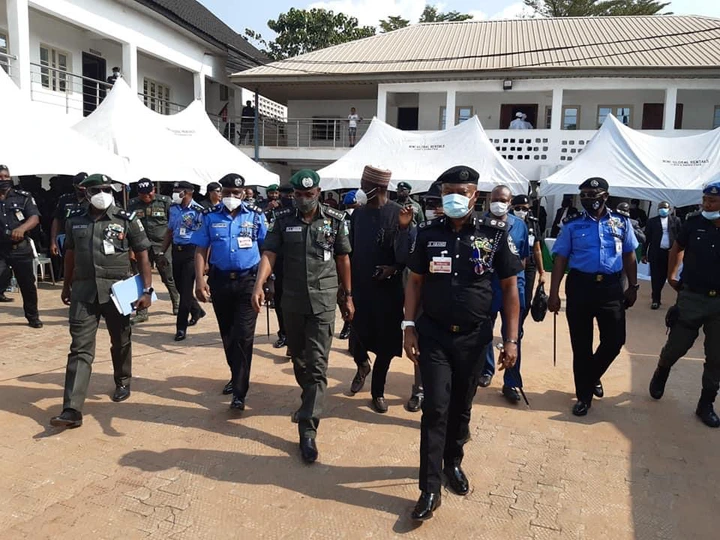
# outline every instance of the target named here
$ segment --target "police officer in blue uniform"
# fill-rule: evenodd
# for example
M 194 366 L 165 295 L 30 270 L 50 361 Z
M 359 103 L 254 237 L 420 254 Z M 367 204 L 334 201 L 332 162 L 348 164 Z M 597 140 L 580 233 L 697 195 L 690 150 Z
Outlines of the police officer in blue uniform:
M 201 302 L 207 302 L 211 297 L 225 351 L 226 359 L 231 371 L 232 402 L 230 408 L 244 411 L 246 395 L 248 391 L 257 314 L 250 303 L 260 260 L 260 249 L 267 233 L 267 226 L 261 208 L 243 203 L 245 178 L 237 174 L 228 174 L 219 181 L 222 188 L 222 208 L 205 214 L 201 228 L 194 234 L 193 241 L 197 247 L 195 255 L 196 295 Z M 207 284 L 203 275 L 208 259 L 208 250 L 210 250 L 210 274 Z
M 175 341 L 181 341 L 186 338 L 187 328 L 196 324 L 200 318 L 205 317 L 205 312 L 199 305 L 193 294 L 195 278 L 195 245 L 192 241 L 194 233 L 201 227 L 204 209 L 201 205 L 193 200 L 194 186 L 185 180 L 174 184 L 173 189 L 168 227 L 161 251 L 157 255 L 162 258 L 172 242 L 173 277 L 180 296 L 179 307 L 176 322 L 176 328 Z
M 404 320 L 401 326 L 404 332 L 405 350 L 411 360 L 420 367 L 424 392 L 422 407 L 419 486 L 422 493 L 412 514 L 412 520 L 422 521 L 431 518 L 441 502 L 441 472 L 445 473 L 450 488 L 460 496 L 469 493 L 469 482 L 461 467 L 464 443 L 469 439 L 469 424 L 473 400 L 484 359 L 485 348 L 493 341 L 490 314 L 493 276 L 497 273 L 503 292 L 503 308 L 509 316 L 504 351 L 500 358 L 504 368 L 511 368 L 516 360 L 520 310 L 516 275 L 522 268 L 521 260 L 511 251 L 505 222 L 472 213 L 479 195 L 477 189 L 478 173 L 469 167 L 459 166 L 450 169 L 441 175 L 444 217 L 420 223 L 408 265 L 410 272 L 405 293 Z M 417 318 L 422 305 L 423 314 Z
M 567 219 L 552 249 L 555 256 L 548 307 L 554 314 L 560 311 L 559 287 L 568 267 L 570 271 L 566 284 L 566 312 L 573 353 L 573 367 L 577 401 L 572 411 L 575 416 L 583 416 L 588 413 L 594 394 L 599 395 L 596 385 L 620 352 L 626 337 L 626 323 L 625 310 L 635 304 L 638 289 L 636 251 L 638 242 L 628 218 L 610 210 L 606 205 L 609 186 L 605 178 L 593 177 L 580 184 L 580 199 L 585 212 Z M 593 353 L 593 320 L 597 320 L 600 333 L 600 343 Z M 621 279 L 624 270 L 628 279 L 628 287 L 624 292 Z
M 201 204 L 205 209 L 213 211 L 220 209 L 223 207 L 221 199 L 222 199 L 222 185 L 218 182 L 211 182 L 206 187 L 206 199 L 201 202 Z

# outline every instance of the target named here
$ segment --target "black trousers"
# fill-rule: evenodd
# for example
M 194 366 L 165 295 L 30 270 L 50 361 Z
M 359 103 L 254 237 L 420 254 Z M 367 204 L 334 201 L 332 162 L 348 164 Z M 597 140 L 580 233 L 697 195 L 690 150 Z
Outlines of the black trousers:
M 278 337 L 283 337 L 286 335 L 285 330 L 285 326 L 282 307 L 283 285 L 283 277 L 284 273 L 282 268 L 283 264 L 282 260 L 277 260 L 275 266 L 274 275 L 275 273 L 274 291 L 274 303 L 276 315 L 278 323 Z
M 567 305 L 566 312 L 573 353 L 573 369 L 577 399 L 590 404 L 593 396 L 593 387 L 602 377 L 619 353 L 626 340 L 626 325 L 623 288 L 620 280 L 614 278 L 598 281 L 579 273 L 571 271 L 567 277 L 566 288 Z M 593 351 L 594 319 L 599 327 L 600 341 L 598 347 Z
M 173 263 L 172 268 L 175 284 L 180 296 L 179 307 L 176 322 L 176 330 L 187 331 L 189 316 L 198 317 L 202 310 L 194 296 L 195 274 L 194 258 L 195 252 L 195 245 L 184 245 L 182 246 L 173 246 L 173 253 L 172 251 Z
M 393 356 L 390 354 L 377 354 L 372 369 L 372 373 L 371 394 L 373 398 L 384 397 L 384 390 L 388 373 Z M 352 352 L 355 363 L 359 367 L 365 364 L 369 361 L 369 357 L 368 352 L 360 342 L 360 340 L 350 338 L 353 341 Z
M 424 392 L 424 399 L 422 407 L 419 486 L 422 491 L 440 493 L 443 462 L 447 466 L 459 465 L 464 457 L 463 447 L 469 437 L 469 425 L 473 400 L 477 389 L 477 383 L 485 358 L 485 350 L 492 339 L 492 330 L 489 324 L 483 324 L 473 331 L 465 334 L 451 334 L 448 326 L 444 328 L 424 315 L 417 322 L 420 353 L 419 364 Z
M 669 263 L 669 250 L 664 249 L 660 249 L 655 253 L 651 253 L 651 258 L 649 259 L 652 293 L 652 303 L 661 303 L 662 290 L 666 282 Z
M 23 305 L 25 317 L 29 321 L 39 319 L 38 306 L 38 297 L 33 268 L 33 256 L 31 251 L 7 250 L 9 251 L 0 251 L 0 292 L 4 292 L 10 284 L 12 278 L 13 270 L 20 289 L 23 300 Z
M 212 298 L 212 303 L 216 316 L 224 348 L 226 360 L 231 370 L 234 397 L 244 400 L 248 391 L 257 314 L 252 307 L 251 299 L 256 273 L 251 273 L 236 279 L 231 279 L 219 272 L 213 271 L 210 276 L 209 282 Z

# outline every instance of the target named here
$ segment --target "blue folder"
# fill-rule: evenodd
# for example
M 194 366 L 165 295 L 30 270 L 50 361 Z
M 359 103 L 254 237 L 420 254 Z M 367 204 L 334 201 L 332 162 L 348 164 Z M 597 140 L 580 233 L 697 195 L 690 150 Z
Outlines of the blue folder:
M 143 279 L 139 274 L 132 277 L 115 283 L 111 286 L 111 298 L 119 312 L 125 316 L 130 315 L 134 310 L 133 304 L 142 296 L 144 287 Z M 157 301 L 157 297 L 154 291 L 151 298 L 153 302 Z

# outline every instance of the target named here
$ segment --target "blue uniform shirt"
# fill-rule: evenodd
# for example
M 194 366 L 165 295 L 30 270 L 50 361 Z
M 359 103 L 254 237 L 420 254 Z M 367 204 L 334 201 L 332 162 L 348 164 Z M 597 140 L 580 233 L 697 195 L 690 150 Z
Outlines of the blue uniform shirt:
M 610 274 L 620 272 L 623 267 L 622 255 L 635 251 L 639 245 L 632 226 L 627 218 L 619 214 L 606 210 L 605 214 L 598 220 L 584 212 L 578 216 L 566 222 L 556 240 L 552 250 L 554 255 L 558 255 L 568 258 L 568 268 L 587 273 Z
M 169 210 L 168 229 L 172 230 L 173 238 L 173 244 L 178 245 L 187 245 L 192 243 L 193 234 L 202 226 L 204 208 L 193 200 L 187 207 L 177 204 L 172 205 Z
M 508 234 L 509 239 L 514 245 L 518 257 L 523 261 L 530 256 L 529 232 L 527 226 L 524 221 L 511 214 L 507 214 Z M 499 279 L 496 274 L 492 280 L 493 294 L 493 299 L 491 309 L 493 313 L 499 312 L 502 308 L 502 292 Z M 524 268 L 517 273 L 517 282 L 518 288 L 521 294 L 520 301 L 521 310 L 524 309 L 524 297 L 525 279 Z M 486 214 L 487 217 L 494 217 L 489 214 Z
M 210 263 L 213 267 L 225 272 L 249 270 L 260 263 L 260 249 L 267 233 L 267 226 L 266 221 L 262 213 L 250 208 L 243 202 L 235 218 L 225 208 L 205 214 L 201 228 L 193 235 L 193 243 L 200 247 L 211 247 Z

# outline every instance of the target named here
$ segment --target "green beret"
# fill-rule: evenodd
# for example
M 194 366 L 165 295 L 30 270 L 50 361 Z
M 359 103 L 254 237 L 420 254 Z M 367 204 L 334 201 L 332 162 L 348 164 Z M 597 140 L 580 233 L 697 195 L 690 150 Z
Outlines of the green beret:
M 279 185 L 277 184 L 272 184 L 266 188 L 266 192 L 270 192 L 279 191 Z
M 85 188 L 101 186 L 113 186 L 117 183 L 107 175 L 99 174 L 92 174 L 82 181 L 79 185 Z
M 299 190 L 308 190 L 319 186 L 320 178 L 316 171 L 309 169 L 302 169 L 294 174 L 290 179 L 290 183 L 293 188 Z
M 409 183 L 405 182 L 401 182 L 397 184 L 397 189 L 407 189 L 408 191 L 412 191 L 412 187 Z

